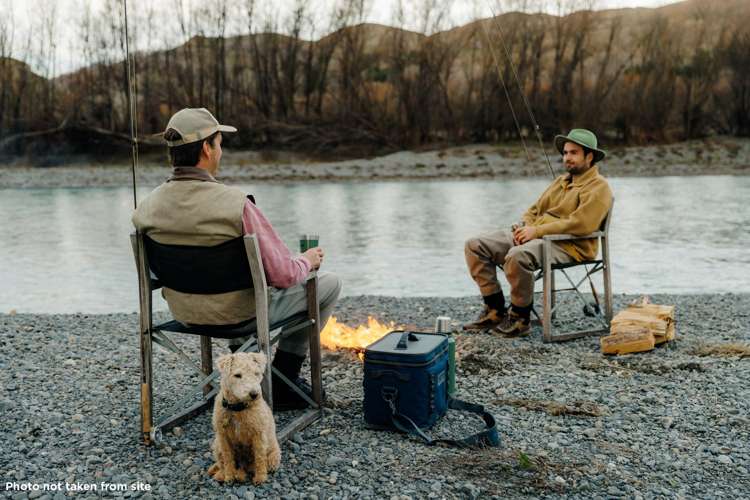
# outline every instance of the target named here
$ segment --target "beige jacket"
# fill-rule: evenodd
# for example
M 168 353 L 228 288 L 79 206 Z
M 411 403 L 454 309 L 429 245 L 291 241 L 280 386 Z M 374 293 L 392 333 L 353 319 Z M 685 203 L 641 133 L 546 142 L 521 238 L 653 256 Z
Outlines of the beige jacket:
M 537 227 L 539 237 L 554 234 L 570 234 L 578 236 L 589 234 L 600 229 L 603 221 L 612 206 L 612 192 L 605 178 L 599 174 L 598 167 L 594 166 L 581 175 L 573 177 L 569 174 L 562 175 L 555 179 L 535 203 L 523 214 L 523 221 L 528 225 Z M 572 242 L 559 242 L 560 247 L 577 261 L 592 260 L 596 258 L 598 251 L 598 239 L 586 239 Z
M 172 177 L 142 200 L 132 218 L 134 226 L 140 231 L 159 243 L 181 245 L 212 246 L 243 235 L 242 215 L 247 195 L 239 190 L 219 183 L 204 170 L 194 167 L 176 167 Z M 252 289 L 209 295 L 182 293 L 164 286 L 162 293 L 174 318 L 182 323 L 211 325 L 234 324 L 253 318 L 255 314 L 255 299 Z

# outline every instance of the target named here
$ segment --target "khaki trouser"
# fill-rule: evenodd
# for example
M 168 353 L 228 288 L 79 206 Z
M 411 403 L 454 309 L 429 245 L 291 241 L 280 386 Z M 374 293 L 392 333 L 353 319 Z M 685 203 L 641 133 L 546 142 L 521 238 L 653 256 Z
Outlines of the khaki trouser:
M 511 231 L 497 230 L 484 233 L 476 237 L 467 240 L 465 246 L 465 255 L 468 268 L 471 275 L 479 287 L 482 296 L 488 296 L 502 291 L 497 277 L 496 266 L 502 267 L 511 289 L 511 304 L 521 307 L 529 306 L 533 301 L 534 283 L 534 271 L 542 267 L 543 239 L 535 239 L 522 245 L 514 245 Z M 554 243 L 551 246 L 551 254 L 552 264 L 573 262 L 575 260 Z
M 307 298 L 304 283 L 285 289 L 271 288 L 271 295 L 269 305 L 269 319 L 270 325 L 279 322 L 296 314 L 307 310 Z M 328 322 L 341 290 L 342 282 L 334 273 L 318 271 L 318 299 L 320 311 L 320 327 L 321 331 Z M 278 349 L 300 356 L 306 356 L 309 349 L 309 332 L 306 328 L 290 334 L 283 335 L 279 342 Z M 229 340 L 230 345 L 242 345 L 249 337 Z

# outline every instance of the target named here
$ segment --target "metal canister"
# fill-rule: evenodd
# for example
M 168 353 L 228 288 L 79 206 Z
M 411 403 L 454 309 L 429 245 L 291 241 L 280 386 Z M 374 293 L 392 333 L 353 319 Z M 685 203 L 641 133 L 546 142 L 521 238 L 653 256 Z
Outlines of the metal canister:
M 450 333 L 451 331 L 450 326 L 450 322 L 451 318 L 444 316 L 438 316 L 435 321 L 435 330 L 434 328 L 435 333 Z
M 455 379 L 456 364 L 455 361 L 455 340 L 450 334 L 451 333 L 450 322 L 451 318 L 442 316 L 436 318 L 435 325 L 435 333 L 449 334 L 448 338 L 448 396 L 452 398 L 456 394 Z

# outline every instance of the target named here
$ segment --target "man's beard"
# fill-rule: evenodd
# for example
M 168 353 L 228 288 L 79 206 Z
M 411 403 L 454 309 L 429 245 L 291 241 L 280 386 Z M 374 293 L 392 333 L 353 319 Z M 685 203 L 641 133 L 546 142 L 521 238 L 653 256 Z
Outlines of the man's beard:
M 573 175 L 577 175 L 584 172 L 586 169 L 586 165 L 584 164 L 568 165 L 566 163 L 566 168 L 567 172 Z

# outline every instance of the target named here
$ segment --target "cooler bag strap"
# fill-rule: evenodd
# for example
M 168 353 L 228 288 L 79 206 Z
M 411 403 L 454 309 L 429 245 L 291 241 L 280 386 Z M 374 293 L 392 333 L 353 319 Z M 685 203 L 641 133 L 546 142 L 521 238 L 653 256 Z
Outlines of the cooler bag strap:
M 480 415 L 484 421 L 486 426 L 484 430 L 475 434 L 459 439 L 432 439 L 417 426 L 409 417 L 398 412 L 395 406 L 396 391 L 384 391 L 382 395 L 384 400 L 388 403 L 392 413 L 391 418 L 394 427 L 400 431 L 419 438 L 428 445 L 432 445 L 440 443 L 458 447 L 499 447 L 500 441 L 494 417 L 484 409 L 482 405 L 475 404 L 452 398 L 449 401 L 449 408 L 470 412 Z

